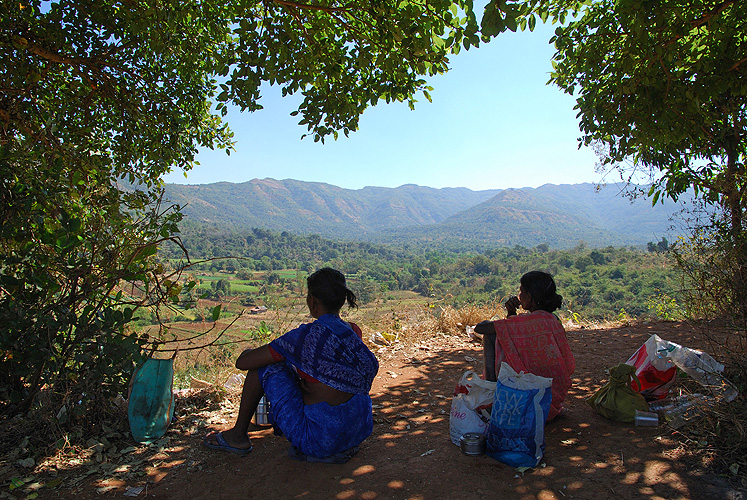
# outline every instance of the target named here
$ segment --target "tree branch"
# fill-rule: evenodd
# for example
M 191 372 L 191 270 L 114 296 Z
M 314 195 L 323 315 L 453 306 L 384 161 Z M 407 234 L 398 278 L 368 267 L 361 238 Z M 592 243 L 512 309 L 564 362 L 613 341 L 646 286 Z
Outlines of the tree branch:
M 333 7 L 327 6 L 313 5 L 296 2 L 285 0 L 270 0 L 274 3 L 285 6 L 290 7 L 296 7 L 301 9 L 314 10 L 330 13 L 335 12 L 342 12 L 351 10 L 351 7 Z
M 27 44 L 25 48 L 30 52 L 44 59 L 57 63 L 71 65 L 84 65 L 88 61 L 87 59 L 73 58 L 67 57 L 51 51 L 33 43 L 29 42 L 25 39 L 22 40 L 26 40 Z
M 705 13 L 699 18 L 690 22 L 691 26 L 693 29 L 701 26 L 707 23 L 714 17 L 720 14 L 728 7 L 737 2 L 735 0 L 726 0 L 718 5 L 710 11 Z
M 742 63 L 747 62 L 747 57 L 746 57 L 736 62 L 730 67 L 730 71 L 732 71 L 738 68 Z

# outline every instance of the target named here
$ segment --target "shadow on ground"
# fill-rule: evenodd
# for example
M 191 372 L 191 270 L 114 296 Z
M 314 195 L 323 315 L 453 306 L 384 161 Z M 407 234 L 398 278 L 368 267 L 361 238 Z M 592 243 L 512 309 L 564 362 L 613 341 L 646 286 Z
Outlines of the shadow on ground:
M 699 348 L 690 327 L 678 324 L 653 324 L 604 329 L 571 331 L 568 336 L 578 364 L 564 414 L 546 426 L 546 455 L 539 467 L 521 472 L 485 456 L 473 457 L 464 455 L 449 439 L 449 413 L 454 386 L 465 370 L 481 371 L 481 347 L 465 338 L 439 336 L 419 345 L 379 349 L 381 368 L 372 392 L 375 423 L 374 434 L 362 445 L 359 453 L 348 464 L 334 465 L 295 462 L 287 457 L 288 442 L 266 429 L 253 433 L 254 452 L 245 458 L 211 451 L 201 446 L 204 428 L 169 432 L 170 442 L 151 456 L 143 476 L 109 484 L 91 478 L 66 489 L 39 490 L 39 498 L 86 498 L 105 484 L 113 487 L 94 496 L 98 498 L 121 498 L 128 486 L 145 486 L 138 498 L 161 499 L 336 499 L 481 500 L 499 498 L 528 500 L 617 498 L 622 499 L 744 499 L 743 493 L 734 490 L 721 478 L 696 470 L 680 458 L 677 442 L 668 426 L 641 427 L 609 421 L 594 412 L 584 401 L 608 379 L 604 370 L 626 360 L 652 333 L 693 348 Z M 230 416 L 212 422 L 210 427 L 226 427 Z

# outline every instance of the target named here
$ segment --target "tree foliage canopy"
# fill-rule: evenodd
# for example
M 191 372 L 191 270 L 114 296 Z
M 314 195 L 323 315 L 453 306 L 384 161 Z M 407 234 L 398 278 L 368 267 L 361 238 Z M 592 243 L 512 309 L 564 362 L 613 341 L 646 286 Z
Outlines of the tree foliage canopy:
M 707 200 L 723 205 L 730 213 L 733 230 L 742 231 L 741 215 L 747 205 L 745 158 L 747 149 L 747 10 L 741 2 L 705 0 L 612 1 L 601 0 L 585 4 L 571 21 L 556 30 L 554 41 L 557 49 L 551 81 L 576 97 L 583 144 L 602 144 L 603 164 L 618 165 L 631 158 L 634 167 L 653 172 L 657 182 L 652 192 L 655 202 L 662 193 L 675 198 L 692 187 Z
M 145 0 L 21 0 L 0 2 L 0 188 L 0 324 L 0 412 L 28 409 L 43 382 L 58 396 L 48 411 L 80 401 L 79 414 L 86 414 L 86 402 L 117 388 L 147 339 L 129 337 L 124 329 L 139 307 L 173 301 L 182 289 L 158 262 L 154 250 L 164 240 L 173 238 L 180 215 L 157 204 L 161 176 L 173 168 L 191 169 L 198 147 L 230 149 L 231 133 L 221 118 L 230 102 L 245 110 L 260 109 L 263 84 L 279 85 L 283 95 L 300 94 L 302 98 L 297 114 L 315 140 L 356 130 L 360 113 L 381 100 L 414 102 L 418 91 L 429 97 L 424 78 L 447 70 L 448 55 L 478 44 L 477 24 L 470 0 L 355 0 L 348 2 L 169 0 L 156 2 Z M 119 186 L 121 179 L 140 187 L 146 193 Z
M 251 111 L 261 107 L 261 87 L 264 82 L 280 86 L 284 95 L 302 93 L 301 121 L 318 140 L 328 135 L 356 130 L 359 113 L 382 99 L 414 102 L 416 91 L 428 91 L 422 76 L 446 72 L 449 52 L 478 44 L 477 27 L 471 1 L 370 1 L 307 3 L 282 0 L 225 2 L 209 1 L 49 1 L 5 2 L 0 37 L 3 67 L 12 68 L 3 78 L 0 118 L 3 122 L 2 141 L 28 139 L 109 154 L 115 174 L 142 176 L 152 180 L 172 166 L 189 168 L 197 146 L 226 147 L 231 139 L 210 104 L 216 102 L 220 111 L 228 101 Z

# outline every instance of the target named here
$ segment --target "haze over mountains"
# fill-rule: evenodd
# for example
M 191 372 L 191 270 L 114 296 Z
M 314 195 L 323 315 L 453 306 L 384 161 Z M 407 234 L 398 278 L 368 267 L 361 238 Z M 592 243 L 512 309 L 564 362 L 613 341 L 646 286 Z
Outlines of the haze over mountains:
M 569 248 L 582 241 L 591 246 L 644 245 L 648 242 L 670 237 L 671 215 L 681 210 L 681 205 L 670 202 L 652 207 L 649 200 L 639 199 L 632 203 L 620 194 L 620 186 L 608 185 L 597 191 L 595 184 L 547 185 L 536 188 L 474 191 L 466 188 L 432 188 L 407 184 L 396 188 L 370 187 L 354 190 L 321 183 L 266 178 L 237 184 L 224 182 L 204 185 L 166 184 L 166 196 L 169 201 L 181 205 L 189 223 L 205 223 L 238 230 L 256 227 L 302 234 L 318 234 L 327 238 L 369 241 L 379 243 L 457 245 L 479 249 L 488 247 L 520 245 L 530 247 L 547 242 L 552 248 Z

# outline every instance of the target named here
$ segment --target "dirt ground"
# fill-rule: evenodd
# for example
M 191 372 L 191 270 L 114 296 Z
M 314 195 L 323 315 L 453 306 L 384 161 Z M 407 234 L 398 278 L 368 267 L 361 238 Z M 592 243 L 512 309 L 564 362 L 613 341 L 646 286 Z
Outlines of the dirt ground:
M 652 333 L 689 347 L 700 348 L 691 328 L 683 324 L 659 323 L 601 329 L 579 329 L 567 333 L 578 364 L 564 414 L 546 426 L 546 454 L 540 466 L 522 473 L 486 456 L 472 457 L 463 454 L 449 439 L 449 413 L 454 386 L 465 370 L 482 371 L 481 345 L 465 337 L 442 335 L 411 345 L 402 344 L 377 349 L 380 369 L 372 391 L 375 425 L 373 435 L 363 443 L 358 454 L 348 463 L 340 465 L 295 462 L 287 456 L 288 442 L 265 428 L 252 433 L 254 452 L 244 457 L 207 449 L 200 443 L 207 430 L 228 427 L 237 408 L 229 399 L 206 410 L 183 404 L 165 438 L 150 446 L 116 451 L 111 459 L 106 455 L 82 457 L 78 466 L 59 468 L 56 479 L 36 488 L 28 483 L 10 492 L 5 481 L 0 497 L 19 499 L 31 494 L 39 498 L 84 499 L 145 498 L 157 500 L 237 499 L 393 499 L 424 500 L 445 499 L 478 500 L 505 498 L 526 500 L 577 499 L 746 499 L 744 490 L 736 489 L 727 480 L 684 458 L 677 432 L 666 426 L 642 427 L 610 421 L 594 412 L 584 401 L 608 379 L 604 370 L 626 360 Z M 19 476 L 6 465 L 4 477 Z

